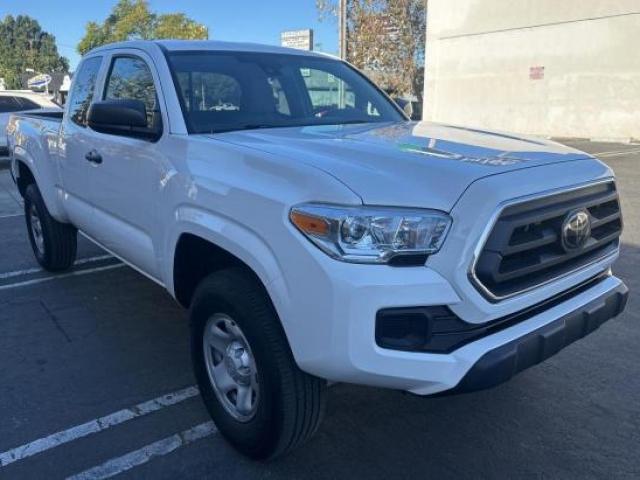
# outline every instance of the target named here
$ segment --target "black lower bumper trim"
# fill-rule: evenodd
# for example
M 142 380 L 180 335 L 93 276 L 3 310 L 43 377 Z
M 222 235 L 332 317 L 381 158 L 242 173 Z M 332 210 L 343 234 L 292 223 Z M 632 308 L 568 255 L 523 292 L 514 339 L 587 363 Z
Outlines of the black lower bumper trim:
M 6 146 L 0 146 L 0 157 L 8 157 L 9 155 L 9 148 Z
M 548 324 L 517 339 L 488 352 L 481 357 L 455 388 L 441 393 L 444 395 L 476 391 L 491 388 L 507 381 L 520 372 L 549 358 L 567 346 L 593 332 L 610 319 L 618 315 L 624 310 L 628 297 L 628 288 L 623 283 L 615 289 L 595 299 L 584 306 Z

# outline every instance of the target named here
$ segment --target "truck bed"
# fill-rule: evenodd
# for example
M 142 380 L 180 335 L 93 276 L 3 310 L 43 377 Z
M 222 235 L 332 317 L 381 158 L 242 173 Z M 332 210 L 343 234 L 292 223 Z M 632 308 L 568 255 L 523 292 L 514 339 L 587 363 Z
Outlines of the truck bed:
M 12 113 L 7 128 L 8 149 L 10 153 L 19 148 L 29 151 L 36 165 L 33 167 L 55 184 L 59 182 L 55 159 L 57 153 L 58 137 L 62 121 L 62 110 L 44 109 Z
M 39 110 L 33 110 L 21 112 L 14 114 L 15 116 L 26 117 L 47 118 L 45 119 L 57 121 L 58 123 L 62 121 L 64 112 L 63 110 L 53 109 L 41 109 Z

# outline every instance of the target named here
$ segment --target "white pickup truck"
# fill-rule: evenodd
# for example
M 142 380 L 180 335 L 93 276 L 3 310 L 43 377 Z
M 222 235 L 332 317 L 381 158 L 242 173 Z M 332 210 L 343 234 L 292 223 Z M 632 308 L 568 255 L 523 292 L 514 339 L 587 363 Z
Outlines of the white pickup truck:
M 156 41 L 113 44 L 89 52 L 77 68 L 65 113 L 13 115 L 8 128 L 12 171 L 25 203 L 26 222 L 35 257 L 44 268 L 58 272 L 74 265 L 78 231 L 165 288 L 180 304 L 190 309 L 194 369 L 205 404 L 223 435 L 239 450 L 254 458 L 273 458 L 302 443 L 316 431 L 323 414 L 328 383 L 345 382 L 404 390 L 420 395 L 451 394 L 489 388 L 542 361 L 623 311 L 629 291 L 610 269 L 619 252 L 622 218 L 613 171 L 592 156 L 546 140 L 430 123 L 413 123 L 386 95 L 349 64 L 324 55 L 266 46 L 213 42 Z

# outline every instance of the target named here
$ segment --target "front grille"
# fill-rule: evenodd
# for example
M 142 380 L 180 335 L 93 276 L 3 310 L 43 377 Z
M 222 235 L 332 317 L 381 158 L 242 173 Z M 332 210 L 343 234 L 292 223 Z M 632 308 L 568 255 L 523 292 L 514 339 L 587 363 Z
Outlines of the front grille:
M 617 251 L 623 224 L 617 191 L 612 181 L 512 205 L 503 210 L 485 244 L 472 273 L 477 286 L 493 301 L 530 289 L 581 268 Z M 562 228 L 568 216 L 579 210 L 587 212 L 591 226 L 591 231 L 583 246 L 572 250 L 563 246 Z

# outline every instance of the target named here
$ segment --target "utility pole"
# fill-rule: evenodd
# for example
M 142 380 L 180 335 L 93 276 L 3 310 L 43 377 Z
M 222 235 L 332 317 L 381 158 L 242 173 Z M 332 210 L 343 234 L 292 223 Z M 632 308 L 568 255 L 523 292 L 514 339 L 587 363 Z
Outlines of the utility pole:
M 339 37 L 340 57 L 343 61 L 347 59 L 347 0 L 340 0 L 339 3 Z
M 339 39 L 340 57 L 343 61 L 347 61 L 347 0 L 339 0 L 339 10 L 338 14 L 339 20 Z M 345 88 L 343 80 L 339 80 L 338 91 L 338 105 L 341 110 L 345 107 Z

